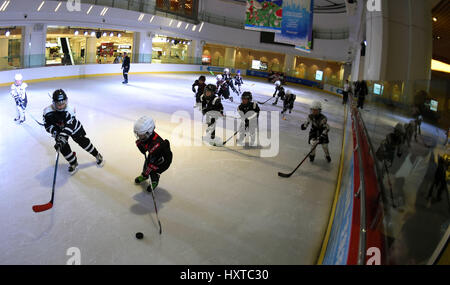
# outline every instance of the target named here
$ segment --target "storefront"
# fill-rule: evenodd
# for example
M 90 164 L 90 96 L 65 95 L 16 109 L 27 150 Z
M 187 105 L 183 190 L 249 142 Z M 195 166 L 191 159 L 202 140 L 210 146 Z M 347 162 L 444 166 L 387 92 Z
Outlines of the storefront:
M 299 78 L 306 79 L 312 81 L 317 81 L 325 84 L 329 84 L 335 86 L 341 86 L 344 75 L 344 63 L 341 62 L 327 61 L 311 58 L 296 56 L 296 66 L 292 76 Z
M 49 26 L 47 31 L 46 50 L 46 65 L 70 65 L 100 63 L 120 63 L 123 53 L 127 52 L 131 59 L 133 44 L 133 32 L 101 29 L 103 30 L 75 27 L 71 27 Z
M 16 68 L 21 68 L 21 54 L 22 32 L 22 28 L 18 27 L 0 27 L 0 70 L 4 70 Z
M 191 63 L 188 50 L 192 42 L 189 40 L 178 38 L 168 37 L 161 35 L 155 35 L 152 41 L 152 63 L 172 63 L 187 64 Z

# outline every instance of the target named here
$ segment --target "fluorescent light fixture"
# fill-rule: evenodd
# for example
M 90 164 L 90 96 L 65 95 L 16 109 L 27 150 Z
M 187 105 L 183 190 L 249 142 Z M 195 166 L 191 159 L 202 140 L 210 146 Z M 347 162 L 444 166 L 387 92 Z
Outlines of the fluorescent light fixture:
M 10 2 L 9 0 L 6 1 L 5 0 L 0 8 L 0 12 L 1 10 L 2 12 L 5 11 L 8 6 Z
M 62 3 L 63 2 L 59 2 L 57 6 L 54 11 L 57 12 L 59 9 Z
M 431 67 L 432 70 L 437 71 L 448 73 L 450 73 L 450 65 L 440 61 L 434 60 L 432 60 Z
M 88 32 L 86 30 L 84 33 L 84 36 L 88 36 Z
M 153 15 L 150 20 L 150 23 L 152 23 L 152 21 L 153 21 L 155 16 Z
M 145 15 L 144 13 L 141 13 L 138 19 L 138 21 L 142 21 Z
M 203 21 L 200 27 L 199 32 L 201 32 L 204 24 L 204 23 Z
M 186 31 L 188 29 L 189 25 L 189 23 L 187 23 L 185 27 Z
M 89 14 L 91 11 L 94 5 L 91 5 L 87 11 L 86 14 Z
M 91 37 L 95 37 L 96 35 L 96 34 L 93 30 L 91 33 Z
M 10 36 L 10 31 L 8 31 L 10 30 L 6 31 L 5 36 L 8 37 Z
M 100 14 L 101 16 L 105 16 L 105 15 L 107 12 L 109 8 L 106 7 L 105 6 Z
M 79 33 L 79 31 L 77 29 L 74 33 L 74 35 L 78 35 Z
M 42 1 L 37 10 L 38 11 L 40 11 L 43 6 L 44 6 L 45 2 L 46 1 Z
M 192 31 L 195 31 L 197 27 L 197 25 L 193 25 Z
M 172 40 L 171 43 L 174 44 L 175 42 L 175 40 Z
M 107 33 L 105 31 L 102 36 L 105 37 L 107 36 Z
M 172 19 L 169 24 L 169 28 L 172 24 L 173 22 L 173 19 Z
M 114 33 L 112 31 L 109 36 L 112 37 L 114 37 Z
M 187 45 L 190 45 L 191 44 L 190 40 L 188 43 L 187 41 Z
M 117 33 L 119 34 L 117 35 L 120 39 L 121 35 L 122 37 L 121 33 Z
M 181 28 L 180 27 L 182 23 L 182 21 L 179 21 L 178 26 L 177 24 L 177 28 Z

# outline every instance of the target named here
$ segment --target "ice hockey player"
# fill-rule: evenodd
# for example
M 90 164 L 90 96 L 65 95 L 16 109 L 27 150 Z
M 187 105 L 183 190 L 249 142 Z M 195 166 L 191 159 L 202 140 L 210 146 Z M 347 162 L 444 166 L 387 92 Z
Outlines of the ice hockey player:
M 86 133 L 81 123 L 75 116 L 75 109 L 71 106 L 68 105 L 68 98 L 66 94 L 61 88 L 53 92 L 53 104 L 45 108 L 43 113 L 44 119 L 45 130 L 52 135 L 56 142 L 55 149 L 61 153 L 70 164 L 68 170 L 71 175 L 75 174 L 78 168 L 76 153 L 72 151 L 68 141 L 70 137 L 82 148 L 88 152 L 96 158 L 97 167 L 103 166 L 104 162 L 101 154 L 97 150 L 91 142 L 89 138 L 86 137 Z
M 162 138 L 155 132 L 155 123 L 151 117 L 144 116 L 137 120 L 134 125 L 134 132 L 137 139 L 136 144 L 141 153 L 145 155 L 146 159 L 143 168 L 142 174 L 135 179 L 135 183 L 139 184 L 145 181 L 150 177 L 152 183 L 147 188 L 148 193 L 155 189 L 159 185 L 160 175 L 168 169 L 172 162 L 173 154 L 172 154 L 169 141 Z
M 222 77 L 223 75 L 223 78 L 226 82 L 228 86 L 228 88 L 231 88 L 233 92 L 239 95 L 233 83 L 233 79 L 231 75 L 230 70 L 227 68 L 225 68 Z M 229 92 L 229 89 L 228 90 Z
M 285 92 L 284 88 L 285 87 L 281 86 L 281 80 L 280 82 L 279 80 L 275 82 L 275 94 L 274 92 L 273 97 L 277 96 L 276 101 L 271 105 L 277 105 L 279 99 L 284 100 Z
M 307 122 L 301 125 L 301 130 L 306 130 L 311 123 L 311 128 L 310 130 L 308 143 L 311 144 L 312 141 L 313 147 L 317 143 L 322 145 L 322 147 L 326 156 L 327 161 L 330 163 L 331 159 L 328 147 L 329 139 L 328 137 L 329 127 L 326 116 L 322 114 L 322 107 L 320 102 L 314 101 L 311 106 L 311 113 L 308 117 Z M 315 149 L 310 155 L 310 161 L 313 162 L 315 158 Z
M 241 85 L 243 85 L 244 84 L 243 79 L 241 75 L 241 71 L 239 70 L 237 70 L 237 73 L 234 77 L 234 83 L 237 88 L 236 87 L 237 93 L 240 97 L 241 93 Z
M 13 120 L 17 123 L 22 123 L 26 120 L 25 115 L 25 108 L 26 110 L 28 100 L 27 99 L 26 88 L 29 86 L 24 82 L 23 81 L 23 76 L 20 74 L 16 74 L 15 77 L 15 81 L 11 86 L 11 88 L 10 93 L 13 98 L 15 101 L 17 114 L 15 119 Z
M 258 120 L 260 109 L 257 103 L 252 101 L 252 93 L 248 91 L 243 93 L 241 98 L 242 102 L 238 107 L 238 112 L 242 120 L 241 124 L 239 128 L 239 132 L 238 143 L 242 144 L 245 138 L 246 133 L 250 136 L 250 144 L 254 145 L 256 138 L 256 132 L 258 125 Z
M 219 75 L 216 76 L 217 84 L 217 93 L 219 96 L 220 97 L 231 101 L 232 102 L 233 102 L 233 98 L 234 97 L 230 96 L 229 88 L 228 84 L 226 80 L 224 80 L 223 76 L 219 74 Z
M 285 112 L 286 113 L 288 109 L 290 115 L 294 106 L 294 103 L 296 99 L 296 95 L 292 94 L 291 90 L 287 90 L 283 101 L 283 111 L 280 113 L 283 115 L 282 119 L 285 120 L 286 120 Z
M 199 98 L 202 104 L 202 112 L 205 117 L 206 114 L 206 122 L 208 126 L 206 131 L 206 135 L 207 139 L 211 139 L 211 143 L 214 144 L 215 136 L 216 120 L 220 117 L 218 116 L 223 116 L 223 106 L 220 97 L 216 95 L 216 86 L 212 84 L 208 84 L 205 89 L 205 93 Z
M 200 95 L 204 94 L 204 90 L 206 86 L 205 81 L 206 83 L 206 77 L 202 75 L 196 80 L 195 81 L 192 86 L 192 90 L 195 94 L 196 102 L 196 106 L 195 104 L 194 108 L 196 107 L 200 109 L 201 109 Z M 195 87 L 197 87 L 197 90 L 195 90 Z

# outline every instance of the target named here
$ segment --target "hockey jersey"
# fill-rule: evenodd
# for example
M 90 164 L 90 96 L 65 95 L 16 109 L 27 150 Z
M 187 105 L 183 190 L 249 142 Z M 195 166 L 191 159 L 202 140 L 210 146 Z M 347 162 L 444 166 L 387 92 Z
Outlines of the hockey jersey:
M 144 154 L 148 153 L 148 155 L 143 168 L 143 176 L 149 176 L 151 171 L 155 171 L 159 173 L 166 170 L 170 165 L 172 161 L 173 155 L 170 148 L 170 143 L 168 140 L 164 140 L 155 132 L 150 138 L 145 141 L 136 140 L 136 144 L 139 150 Z
M 50 105 L 44 109 L 43 113 L 44 121 L 44 125 L 47 132 L 53 135 L 63 135 L 68 137 L 82 135 L 84 131 L 82 125 L 75 116 L 75 108 L 68 106 L 62 111 L 55 110 L 54 106 Z
M 321 114 L 317 115 L 317 116 L 310 114 L 307 121 L 305 125 L 306 129 L 311 123 L 311 127 L 309 135 L 309 141 L 313 140 L 317 140 L 321 135 L 325 136 L 324 144 L 329 142 L 328 137 L 328 133 L 330 129 L 330 128 L 327 122 L 327 118 L 325 115 Z
M 202 104 L 202 112 L 204 116 L 207 112 L 213 111 L 217 111 L 223 114 L 223 110 L 224 108 L 219 97 L 215 95 L 207 96 L 204 93 L 200 98 L 200 100 Z
M 11 87 L 10 93 L 17 105 L 26 105 L 27 100 L 26 89 L 28 86 L 27 84 L 23 82 L 21 85 L 12 84 Z

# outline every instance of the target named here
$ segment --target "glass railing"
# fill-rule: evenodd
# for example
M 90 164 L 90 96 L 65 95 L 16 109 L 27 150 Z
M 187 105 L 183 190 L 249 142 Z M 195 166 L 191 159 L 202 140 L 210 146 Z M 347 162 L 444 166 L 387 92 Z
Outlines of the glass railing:
M 450 224 L 450 201 L 448 187 L 450 156 L 448 145 L 449 116 L 448 103 L 449 98 L 448 80 L 432 80 L 430 81 L 400 82 L 369 82 L 369 94 L 364 101 L 355 97 L 355 104 L 363 104 L 359 112 L 374 155 L 378 179 L 382 193 L 384 207 L 385 233 L 387 244 L 388 264 L 428 264 Z M 401 92 L 396 88 L 382 88 L 388 86 L 395 86 L 400 84 Z

